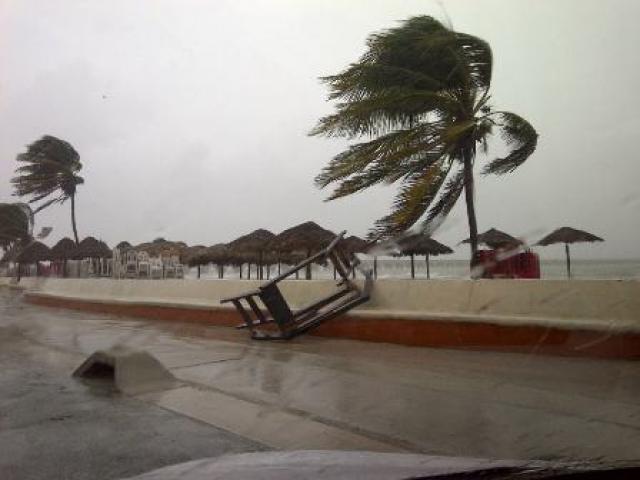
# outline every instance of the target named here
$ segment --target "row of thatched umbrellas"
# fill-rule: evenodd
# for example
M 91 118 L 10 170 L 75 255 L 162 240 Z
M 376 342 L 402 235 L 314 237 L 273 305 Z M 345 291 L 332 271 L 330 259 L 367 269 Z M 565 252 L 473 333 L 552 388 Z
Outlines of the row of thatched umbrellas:
M 217 244 L 208 248 L 200 246 L 188 248 L 185 256 L 187 265 L 200 267 L 205 264 L 218 264 L 220 277 L 224 265 L 240 266 L 240 275 L 242 279 L 242 264 L 248 264 L 248 278 L 250 278 L 250 264 L 256 264 L 258 278 L 263 279 L 263 267 L 267 265 L 267 277 L 270 265 L 277 264 L 279 274 L 281 263 L 293 264 L 323 248 L 334 238 L 335 234 L 313 222 L 306 222 L 281 232 L 278 236 L 264 229 L 255 230 L 227 244 Z M 428 264 L 428 256 L 454 252 L 450 248 L 422 235 L 415 235 L 399 241 L 400 250 L 398 254 L 411 256 L 412 279 L 415 275 L 414 255 L 425 255 Z M 366 253 L 373 247 L 373 243 L 351 235 L 343 240 L 341 247 L 347 254 Z M 377 275 L 377 260 L 374 258 L 374 275 Z M 311 278 L 310 266 L 307 266 L 306 278 Z
M 250 278 L 251 265 L 255 263 L 257 270 L 256 276 L 261 280 L 264 276 L 264 267 L 267 266 L 267 277 L 269 274 L 271 265 L 277 264 L 279 274 L 282 263 L 293 264 L 322 249 L 335 237 L 334 233 L 320 226 L 314 222 L 306 222 L 285 230 L 277 235 L 264 229 L 259 229 L 238 238 L 227 244 L 217 244 L 207 248 L 200 246 L 187 248 L 183 256 L 185 263 L 191 266 L 200 266 L 206 264 L 216 264 L 219 268 L 219 276 L 222 276 L 222 268 L 226 265 L 239 266 L 241 279 L 243 274 L 242 265 L 247 264 L 247 278 Z M 310 268 L 305 274 L 310 279 Z
M 262 266 L 277 263 L 294 263 L 304 257 L 322 248 L 334 237 L 333 233 L 312 222 L 307 222 L 286 230 L 277 235 L 262 229 L 243 236 L 227 244 L 218 244 L 208 248 L 202 247 L 192 247 L 193 256 L 187 255 L 187 263 L 193 266 L 209 263 L 217 264 L 221 268 L 224 264 L 241 265 L 255 263 L 258 268 L 258 276 L 262 279 Z M 395 241 L 392 256 L 409 256 L 411 260 L 411 277 L 415 279 L 415 256 L 424 255 L 427 271 L 427 278 L 430 278 L 430 257 L 440 255 L 454 253 L 451 248 L 425 235 L 415 234 L 402 237 Z M 543 246 L 564 242 L 567 261 L 567 275 L 571 277 L 569 243 L 603 241 L 599 237 L 584 231 L 568 227 L 561 227 L 539 241 L 535 245 Z M 493 248 L 515 248 L 523 245 L 522 241 L 504 232 L 492 228 L 478 236 L 478 242 Z M 377 275 L 377 267 L 376 244 L 351 235 L 343 241 L 342 247 L 348 254 L 367 253 L 374 255 L 374 275 Z M 310 271 L 307 271 L 307 278 L 310 278 Z M 468 238 L 461 243 L 469 243 Z
M 10 251 L 6 252 L 2 261 L 10 261 L 20 263 L 36 263 L 46 261 L 54 261 L 77 260 L 88 258 L 111 258 L 112 252 L 106 243 L 93 237 L 89 236 L 84 239 L 77 245 L 69 238 L 63 238 L 51 248 L 39 241 L 34 241 L 30 243 L 25 247 L 19 250 Z
M 134 247 L 127 242 L 120 242 L 116 247 L 122 250 L 133 249 L 140 251 L 144 250 L 152 256 L 169 253 L 179 255 L 182 262 L 198 268 L 198 276 L 202 265 L 215 263 L 222 278 L 225 265 L 238 266 L 241 279 L 243 275 L 242 265 L 247 264 L 247 279 L 251 274 L 251 264 L 256 265 L 256 276 L 261 280 L 264 274 L 263 267 L 267 265 L 267 277 L 271 266 L 277 264 L 279 274 L 281 263 L 293 264 L 323 248 L 334 238 L 335 234 L 313 222 L 306 222 L 285 230 L 277 235 L 261 228 L 238 238 L 227 244 L 218 244 L 208 247 L 200 245 L 189 247 L 183 242 L 171 242 L 161 239 Z M 35 263 L 43 261 L 62 261 L 89 258 L 111 258 L 112 252 L 104 242 L 93 237 L 87 237 L 77 245 L 69 238 L 62 239 L 51 249 L 41 242 L 34 241 L 15 255 L 8 251 L 2 260 L 23 263 Z M 430 275 L 429 257 L 453 253 L 452 249 L 425 235 L 415 234 L 401 237 L 395 241 L 392 256 L 409 256 L 411 260 L 411 277 L 415 278 L 415 255 L 425 255 L 428 279 Z M 564 242 L 567 262 L 567 274 L 571 277 L 570 254 L 569 245 L 573 243 L 603 241 L 598 237 L 587 232 L 567 227 L 561 227 L 534 244 L 544 246 Z M 521 246 L 524 242 L 506 233 L 493 228 L 478 236 L 478 242 L 493 248 L 513 248 Z M 374 255 L 374 275 L 377 275 L 377 265 L 376 244 L 351 235 L 343 240 L 342 247 L 347 254 L 366 253 Z M 307 278 L 311 277 L 310 265 L 306 273 Z M 468 239 L 461 243 L 469 243 Z

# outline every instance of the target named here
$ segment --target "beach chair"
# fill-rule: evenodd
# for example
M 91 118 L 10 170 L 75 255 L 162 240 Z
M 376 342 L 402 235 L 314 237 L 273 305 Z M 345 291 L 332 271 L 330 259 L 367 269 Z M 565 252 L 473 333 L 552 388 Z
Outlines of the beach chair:
M 306 259 L 282 274 L 263 284 L 258 289 L 237 296 L 223 299 L 220 303 L 233 303 L 244 322 L 236 328 L 245 328 L 250 330 L 252 338 L 258 340 L 289 340 L 318 326 L 323 322 L 344 313 L 369 300 L 372 283 L 371 271 L 362 272 L 364 276 L 364 287 L 360 287 L 348 277 L 353 269 L 358 266 L 359 262 L 356 256 L 347 256 L 337 247 L 346 232 L 342 232 L 324 249 Z M 315 262 L 322 262 L 327 260 L 332 263 L 339 275 L 336 291 L 300 309 L 293 309 L 279 290 L 279 283 Z M 271 323 L 277 328 L 270 331 L 264 331 L 257 327 Z M 265 307 L 260 307 L 259 302 Z
M 124 278 L 138 278 L 138 253 L 132 249 L 125 252 L 125 257 Z
M 151 278 L 159 280 L 163 278 L 163 266 L 162 261 L 160 257 L 151 257 L 150 260 L 150 268 Z

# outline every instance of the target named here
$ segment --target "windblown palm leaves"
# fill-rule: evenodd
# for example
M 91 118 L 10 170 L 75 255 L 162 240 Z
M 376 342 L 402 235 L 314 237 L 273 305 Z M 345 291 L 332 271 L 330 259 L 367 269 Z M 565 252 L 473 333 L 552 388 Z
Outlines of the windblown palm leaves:
M 17 161 L 22 164 L 16 170 L 16 175 L 12 180 L 16 196 L 30 196 L 29 204 L 47 199 L 35 209 L 34 214 L 55 203 L 62 203 L 71 198 L 71 214 L 73 231 L 76 243 L 79 243 L 75 218 L 75 196 L 77 185 L 85 182 L 78 174 L 82 167 L 79 155 L 69 143 L 52 136 L 46 135 L 27 147 L 27 151 L 17 156 Z
M 371 236 L 390 236 L 400 234 L 423 218 L 426 227 L 448 214 L 464 190 L 473 252 L 477 249 L 477 230 L 473 200 L 473 168 L 477 147 L 486 152 L 488 137 L 497 129 L 510 149 L 509 153 L 486 164 L 482 173 L 501 175 L 515 170 L 534 152 L 537 142 L 537 133 L 527 121 L 513 113 L 491 110 L 489 93 L 493 62 L 491 47 L 480 38 L 450 30 L 431 17 L 421 16 L 408 19 L 396 28 L 372 35 L 367 42 L 367 53 L 341 73 L 323 79 L 330 89 L 329 98 L 337 101 L 336 113 L 322 118 L 310 135 L 354 137 L 364 136 L 370 139 L 353 145 L 332 159 L 315 180 L 320 188 L 337 185 L 329 200 L 343 197 L 380 183 L 401 183 L 390 214 L 377 221 Z

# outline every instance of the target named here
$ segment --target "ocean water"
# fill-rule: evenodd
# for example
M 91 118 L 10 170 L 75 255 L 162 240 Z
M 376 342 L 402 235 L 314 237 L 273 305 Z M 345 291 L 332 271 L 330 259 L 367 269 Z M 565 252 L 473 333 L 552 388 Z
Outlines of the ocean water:
M 588 260 L 572 259 L 572 279 L 631 279 L 640 280 L 640 259 L 624 260 Z M 469 265 L 467 260 L 457 260 L 435 259 L 430 260 L 430 273 L 432 279 L 469 278 Z M 410 258 L 378 258 L 378 278 L 410 278 Z M 566 279 L 566 264 L 564 259 L 560 260 L 541 260 L 541 273 L 543 279 Z M 333 278 L 333 272 L 331 268 L 314 265 L 312 274 L 314 279 Z M 416 278 L 427 278 L 427 272 L 424 257 L 415 258 Z M 201 271 L 201 278 L 217 278 L 217 268 L 213 266 L 202 266 Z M 231 267 L 225 267 L 225 278 L 238 278 L 239 272 L 237 268 Z M 362 264 L 364 268 L 373 268 L 373 259 L 363 259 Z M 196 278 L 197 271 L 194 267 L 186 274 L 190 278 Z M 271 266 L 271 276 L 277 275 L 277 266 Z M 255 266 L 252 266 L 251 278 L 256 278 L 255 271 Z M 243 272 L 246 279 L 246 265 Z M 301 271 L 301 279 L 305 275 Z M 282 272 L 287 267 L 283 265 Z

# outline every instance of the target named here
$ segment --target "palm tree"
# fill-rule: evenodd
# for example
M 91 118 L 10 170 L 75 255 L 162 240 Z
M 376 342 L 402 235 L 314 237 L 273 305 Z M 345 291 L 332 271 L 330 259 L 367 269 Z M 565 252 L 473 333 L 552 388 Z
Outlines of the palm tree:
M 45 202 L 38 206 L 34 211 L 34 214 L 55 203 L 62 203 L 69 199 L 71 200 L 71 214 L 72 226 L 76 245 L 79 244 L 75 215 L 75 197 L 77 185 L 84 183 L 83 178 L 77 175 L 82 167 L 79 155 L 70 143 L 49 135 L 45 135 L 27 147 L 27 151 L 17 156 L 17 161 L 23 164 L 16 169 L 16 176 L 12 180 L 16 196 L 32 196 L 28 203 L 33 203 L 48 198 Z
M 336 112 L 321 119 L 310 135 L 337 136 L 351 139 L 361 136 L 368 137 L 366 141 L 354 144 L 333 158 L 314 181 L 321 189 L 333 183 L 339 184 L 328 200 L 346 196 L 382 182 L 389 184 L 400 182 L 400 190 L 394 201 L 391 213 L 376 222 L 371 236 L 397 235 L 411 227 L 422 218 L 426 230 L 447 216 L 464 189 L 473 258 L 477 249 L 477 224 L 474 205 L 474 185 L 473 170 L 478 147 L 486 154 L 488 137 L 496 130 L 500 131 L 509 151 L 504 157 L 490 160 L 481 173 L 500 175 L 511 172 L 521 165 L 535 150 L 538 136 L 534 128 L 523 118 L 513 113 L 494 110 L 490 104 L 490 87 L 493 61 L 490 44 L 476 37 L 448 29 L 432 17 L 420 16 L 405 20 L 399 27 L 374 34 L 368 38 L 366 53 L 342 72 L 322 79 L 329 87 L 331 100 L 337 100 Z
M 33 227 L 33 214 L 30 207 L 23 203 L 0 203 L 0 247 L 7 251 L 29 241 L 32 235 Z

